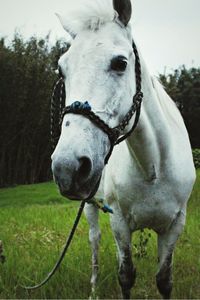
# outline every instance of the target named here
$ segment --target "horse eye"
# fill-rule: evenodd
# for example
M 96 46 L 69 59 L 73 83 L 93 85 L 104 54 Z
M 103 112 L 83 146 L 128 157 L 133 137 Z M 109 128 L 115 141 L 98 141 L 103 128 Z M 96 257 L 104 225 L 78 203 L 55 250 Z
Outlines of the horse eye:
M 126 70 L 127 64 L 127 59 L 123 56 L 120 56 L 113 58 L 111 62 L 111 70 L 120 72 L 124 72 Z

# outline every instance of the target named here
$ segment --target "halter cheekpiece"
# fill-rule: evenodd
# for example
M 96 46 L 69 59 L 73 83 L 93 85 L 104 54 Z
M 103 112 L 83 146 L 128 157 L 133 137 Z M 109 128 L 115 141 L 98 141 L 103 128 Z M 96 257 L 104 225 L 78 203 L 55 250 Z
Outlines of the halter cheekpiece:
M 120 143 L 126 139 L 133 132 L 137 125 L 139 120 L 142 100 L 143 96 L 141 89 L 141 68 L 140 61 L 137 49 L 135 44 L 133 41 L 132 45 L 135 56 L 135 65 L 136 87 L 136 93 L 133 97 L 133 102 L 131 107 L 118 126 L 111 128 L 97 115 L 92 111 L 92 107 L 90 105 L 87 101 L 83 102 L 77 101 L 73 102 L 70 106 L 65 106 L 65 89 L 64 82 L 61 76 L 54 86 L 51 102 L 51 132 L 52 146 L 55 148 L 59 138 L 61 130 L 61 126 L 62 122 L 64 116 L 69 113 L 82 115 L 87 118 L 99 128 L 107 134 L 109 138 L 111 146 L 110 150 L 105 159 L 105 164 L 107 163 L 111 155 L 114 146 Z M 136 114 L 134 123 L 130 131 L 123 135 L 120 134 L 126 127 L 129 123 L 134 114 Z

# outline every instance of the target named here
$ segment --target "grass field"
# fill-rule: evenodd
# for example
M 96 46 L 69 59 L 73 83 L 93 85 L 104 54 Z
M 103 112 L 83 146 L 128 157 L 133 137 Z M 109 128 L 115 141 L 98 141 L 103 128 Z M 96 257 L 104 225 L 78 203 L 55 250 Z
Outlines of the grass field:
M 20 285 L 32 285 L 43 279 L 51 269 L 59 254 L 65 242 L 66 237 L 72 226 L 79 204 L 68 201 L 59 195 L 53 182 L 35 185 L 25 186 L 0 190 L 0 238 L 4 243 L 6 262 L 0 265 L 0 299 L 10 298 L 17 299 L 32 298 L 36 299 L 45 298 L 59 298 L 82 299 L 88 298 L 90 293 L 90 275 L 91 271 L 90 254 L 90 249 L 88 241 L 88 226 L 84 215 L 82 218 L 71 246 L 60 269 L 48 284 L 37 291 L 27 292 Z M 187 224 L 183 234 L 177 244 L 174 261 L 174 281 L 173 298 L 180 299 L 200 299 L 200 172 L 198 172 L 198 178 L 188 206 Z M 109 215 L 101 213 L 100 223 L 102 232 L 102 238 L 100 252 L 100 273 L 97 292 L 99 298 L 119 298 L 120 292 L 117 280 L 117 264 L 115 243 L 109 225 Z M 156 236 L 152 231 L 151 236 L 147 244 L 147 255 L 139 259 L 137 253 L 132 256 L 137 269 L 137 278 L 135 286 L 132 292 L 132 297 L 145 299 L 160 298 L 155 285 L 155 276 L 157 265 Z M 139 233 L 133 235 L 133 244 L 139 245 Z M 138 245 L 136 251 L 141 251 Z

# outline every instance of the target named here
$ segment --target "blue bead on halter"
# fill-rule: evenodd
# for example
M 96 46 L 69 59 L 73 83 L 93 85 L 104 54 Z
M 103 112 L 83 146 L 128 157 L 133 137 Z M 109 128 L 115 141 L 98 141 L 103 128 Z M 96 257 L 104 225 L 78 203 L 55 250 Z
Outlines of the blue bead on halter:
M 83 103 L 83 109 L 86 110 L 91 110 L 91 107 L 89 103 L 87 102 L 89 101 L 87 101 Z
M 76 110 L 85 110 L 90 111 L 91 109 L 91 107 L 89 103 L 87 102 L 89 101 L 83 102 L 85 103 L 78 101 L 74 101 L 76 102 L 73 102 L 70 106 L 71 109 Z

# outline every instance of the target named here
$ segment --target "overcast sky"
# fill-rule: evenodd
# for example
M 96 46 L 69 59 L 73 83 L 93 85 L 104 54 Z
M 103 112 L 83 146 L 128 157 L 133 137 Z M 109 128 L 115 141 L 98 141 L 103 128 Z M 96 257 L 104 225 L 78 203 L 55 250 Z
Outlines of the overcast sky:
M 189 67 L 194 66 L 200 66 L 200 0 L 133 0 L 133 16 L 132 20 L 133 28 L 133 34 L 139 45 L 145 59 L 152 73 L 157 74 L 164 71 L 166 66 L 168 71 L 184 64 Z M 55 12 L 64 14 L 66 8 L 69 4 L 73 5 L 74 0 L 0 0 L 0 36 L 6 36 L 11 39 L 16 28 L 26 37 L 34 34 L 43 36 L 51 30 L 51 42 L 53 43 L 58 38 L 68 38 L 58 21 Z

